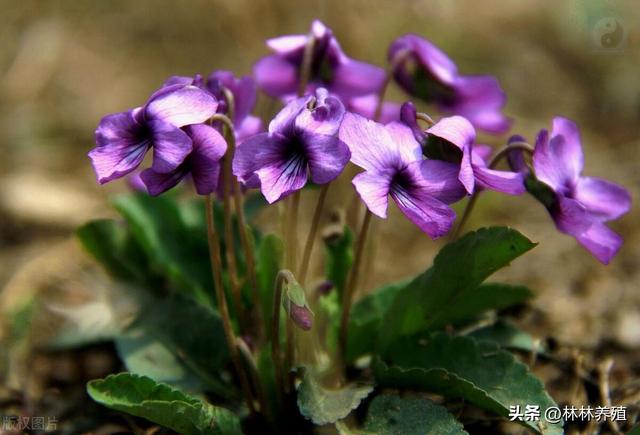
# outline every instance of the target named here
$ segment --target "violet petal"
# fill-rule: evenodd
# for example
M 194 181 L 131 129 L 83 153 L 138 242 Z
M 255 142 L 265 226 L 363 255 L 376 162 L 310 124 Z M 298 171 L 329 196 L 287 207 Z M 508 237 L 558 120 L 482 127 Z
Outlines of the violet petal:
M 604 220 L 614 220 L 625 214 L 630 210 L 631 204 L 631 197 L 628 191 L 619 185 L 596 177 L 581 177 L 575 187 L 574 198 L 586 207 L 588 211 L 598 216 Z
M 313 110 L 301 110 L 295 120 L 295 125 L 299 129 L 318 134 L 329 135 L 336 135 L 346 112 L 344 106 L 340 100 L 333 96 L 329 96 L 325 88 L 321 88 L 316 91 L 316 104 Z
M 352 183 L 360 197 L 370 211 L 377 216 L 383 218 L 387 217 L 388 199 L 392 173 L 378 173 L 366 171 L 356 175 L 353 179 Z
M 268 141 L 265 141 L 261 150 L 258 156 L 260 163 L 260 167 L 256 172 L 260 180 L 262 192 L 268 202 L 273 203 L 290 194 L 304 187 L 307 181 L 307 162 L 303 155 L 290 149 L 291 144 L 290 139 L 276 134 L 271 136 Z
M 512 195 L 519 195 L 525 192 L 524 177 L 522 173 L 505 171 L 493 170 L 483 166 L 478 166 L 474 165 L 473 168 L 475 178 L 479 185 L 485 188 L 496 191 Z
M 312 181 L 316 184 L 325 184 L 335 179 L 340 175 L 351 158 L 351 154 L 347 145 L 338 138 L 334 136 L 313 134 L 315 135 L 306 134 L 305 143 L 305 149 Z
M 192 149 L 192 142 L 188 135 L 180 129 L 168 123 L 158 120 L 152 120 L 147 123 L 150 129 L 153 141 L 153 160 L 152 167 L 155 172 L 162 173 L 167 173 L 176 169 L 185 159 Z
M 106 116 L 102 118 L 95 133 L 97 146 L 88 153 L 98 180 L 102 184 L 121 177 L 133 171 L 142 161 L 151 144 L 151 138 L 146 133 L 143 127 L 134 120 L 133 111 L 127 111 Z
M 466 196 L 467 191 L 458 178 L 458 166 L 452 163 L 435 160 L 423 160 L 411 164 L 408 169 L 412 171 L 418 170 L 420 173 L 420 177 L 414 177 L 416 184 L 418 185 L 432 196 L 445 204 L 451 204 L 458 201 Z
M 270 133 L 260 133 L 245 140 L 236 147 L 232 165 L 233 169 L 233 174 L 247 187 L 252 188 L 256 188 L 260 186 L 258 177 L 254 174 L 260 168 L 260 163 L 257 158 L 259 152 L 270 140 Z
M 278 97 L 282 95 L 295 94 L 297 89 L 298 73 L 296 66 L 282 58 L 276 55 L 272 55 L 261 58 L 255 65 L 253 71 L 255 79 L 258 85 L 264 92 L 273 97 Z
M 145 108 L 145 116 L 147 120 L 160 120 L 178 127 L 192 124 L 203 123 L 213 115 L 217 109 L 217 103 L 214 97 L 207 92 L 195 86 L 184 86 L 170 92 L 158 92 L 147 104 Z M 172 89 L 172 86 L 163 89 Z
M 203 195 L 211 194 L 217 190 L 218 181 L 220 176 L 220 162 L 227 149 L 227 143 L 219 132 L 215 129 L 207 125 L 201 124 L 187 127 L 186 129 L 193 142 L 193 151 L 189 158 L 191 166 L 191 172 L 196 190 L 198 194 Z
M 622 237 L 602 223 L 596 222 L 586 231 L 576 236 L 579 243 L 595 256 L 598 260 L 604 264 L 608 264 L 621 248 L 623 241 Z
M 502 113 L 502 109 L 506 103 L 506 95 L 494 76 L 459 76 L 453 86 L 455 96 L 451 102 L 445 100 L 439 105 L 443 110 L 464 116 L 476 127 L 490 133 L 499 134 L 508 130 L 511 124 L 510 120 Z
M 356 114 L 348 113 L 345 116 L 339 131 L 339 138 L 346 143 L 351 152 L 351 161 L 365 170 L 382 172 L 386 171 L 390 167 L 398 165 L 400 160 L 397 149 L 388 132 L 383 125 L 382 125 Z
M 432 196 L 426 189 L 418 187 L 411 189 L 391 189 L 391 195 L 404 215 L 433 239 L 439 238 L 449 232 L 455 219 L 455 212 L 447 205 Z
M 179 167 L 172 171 L 165 173 L 161 173 L 154 171 L 151 167 L 141 172 L 140 176 L 146 187 L 149 194 L 153 196 L 157 196 L 176 186 L 188 173 L 188 170 L 184 167 Z
M 367 63 L 351 59 L 348 60 L 338 65 L 335 70 L 331 84 L 331 91 L 345 98 L 378 93 L 384 84 L 386 78 L 384 69 Z

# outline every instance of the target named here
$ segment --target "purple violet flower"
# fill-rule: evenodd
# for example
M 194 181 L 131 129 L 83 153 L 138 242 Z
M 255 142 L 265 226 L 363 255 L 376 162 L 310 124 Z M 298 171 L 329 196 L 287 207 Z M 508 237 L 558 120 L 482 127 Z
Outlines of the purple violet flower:
M 389 48 L 388 57 L 393 69 L 394 80 L 409 94 L 420 98 L 429 103 L 435 103 L 440 110 L 446 113 L 464 116 L 476 127 L 490 133 L 502 133 L 509 129 L 511 121 L 500 112 L 506 102 L 506 97 L 495 77 L 488 75 L 459 75 L 456 65 L 446 54 L 426 39 L 414 34 L 407 34 L 396 39 Z
M 102 118 L 96 131 L 96 146 L 89 153 L 98 181 L 102 184 L 124 176 L 136 169 L 143 160 L 147 151 L 153 147 L 153 171 L 160 173 L 167 173 L 175 170 L 192 150 L 192 139 L 180 128 L 187 125 L 202 123 L 214 114 L 217 108 L 217 103 L 214 97 L 194 86 L 179 84 L 162 88 L 153 94 L 144 106 L 119 113 L 108 115 Z
M 254 68 L 254 75 L 259 87 L 269 95 L 287 100 L 296 95 L 299 86 L 304 53 L 309 37 L 314 38 L 314 43 L 309 82 L 307 92 L 323 87 L 344 100 L 354 97 L 377 93 L 385 82 L 385 73 L 383 69 L 370 64 L 354 60 L 345 55 L 331 30 L 318 20 L 313 20 L 310 35 L 290 35 L 278 37 L 267 40 L 267 45 L 275 54 L 264 57 L 257 62 Z
M 270 123 L 268 133 L 261 133 L 253 136 L 238 145 L 233 162 L 233 173 L 248 187 L 260 187 L 263 194 L 269 203 L 273 203 L 290 194 L 304 187 L 310 175 L 312 182 L 318 184 L 328 183 L 340 175 L 350 158 L 349 148 L 336 136 L 345 113 L 344 107 L 338 98 L 328 95 L 327 89 L 319 88 L 314 95 L 296 99 L 287 104 Z
M 382 218 L 387 218 L 388 196 L 392 197 L 404 215 L 432 238 L 437 238 L 444 235 L 450 230 L 455 219 L 455 212 L 447 205 L 457 201 L 465 195 L 464 187 L 458 182 L 458 168 L 456 164 L 435 160 L 423 160 L 421 147 L 414 137 L 410 129 L 403 124 L 395 122 L 385 125 L 374 122 L 356 114 L 347 113 L 340 129 L 340 138 L 349 146 L 352 156 L 352 162 L 366 170 L 356 176 L 352 181 L 359 195 L 372 213 Z
M 500 171 L 488 168 L 488 161 L 492 152 L 491 148 L 485 145 L 475 144 L 476 132 L 470 122 L 462 116 L 456 116 L 443 118 L 425 132 L 418 126 L 415 106 L 410 102 L 406 102 L 401 109 L 401 121 L 410 128 L 416 139 L 422 146 L 423 153 L 427 158 L 444 161 L 456 164 L 459 171 L 458 178 L 468 193 L 473 193 L 477 185 L 484 188 L 514 195 L 522 194 L 525 190 L 523 175 L 518 172 Z
M 599 178 L 581 176 L 584 160 L 579 130 L 575 123 L 563 117 L 554 117 L 551 135 L 544 129 L 537 135 L 533 157 L 533 168 L 535 172 L 535 178 L 529 177 L 527 181 L 527 189 L 546 206 L 559 231 L 572 236 L 585 248 L 604 264 L 608 264 L 620 249 L 623 242 L 621 237 L 603 223 L 619 218 L 631 209 L 631 197 L 628 191 L 621 186 Z M 517 165 L 520 159 L 515 155 L 512 161 Z
M 383 102 L 379 117 L 378 119 L 374 119 L 380 96 L 373 94 L 348 100 L 347 109 L 349 112 L 356 113 L 367 118 L 383 124 L 386 124 L 400 119 L 400 113 L 401 105 L 394 102 Z
M 218 106 L 217 113 L 226 114 L 228 109 L 226 99 L 223 90 L 224 87 L 229 90 L 233 96 L 235 108 L 234 106 L 233 122 L 235 130 L 236 141 L 240 142 L 248 137 L 261 132 L 263 128 L 261 119 L 250 114 L 256 103 L 257 86 L 253 78 L 249 76 L 244 76 L 237 79 L 231 71 L 219 70 L 210 74 L 206 80 L 199 74 L 193 77 L 183 76 L 172 76 L 165 82 L 163 86 L 178 84 L 193 85 L 205 90 L 212 94 L 218 102 Z
M 250 115 L 256 104 L 257 87 L 253 78 L 249 76 L 244 76 L 236 79 L 231 71 L 220 70 L 210 74 L 207 80 L 207 88 L 221 103 L 218 110 L 219 113 L 226 113 L 227 109 L 223 91 L 223 87 L 227 89 L 233 94 L 235 107 L 234 112 L 233 121 L 236 132 L 236 139 L 239 143 L 248 137 L 258 133 L 263 130 L 262 120 L 258 117 Z
M 143 181 L 141 177 L 141 170 L 136 170 L 127 175 L 126 179 L 128 187 L 135 192 L 143 192 L 147 193 L 148 191 L 146 186 Z
M 205 195 L 216 192 L 220 177 L 220 162 L 227 149 L 226 141 L 215 128 L 205 124 L 186 126 L 184 130 L 193 142 L 193 150 L 177 168 L 167 173 L 160 173 L 150 168 L 143 171 L 140 176 L 147 188 L 149 194 L 156 196 L 168 190 L 176 185 L 183 179 L 189 175 L 191 176 L 198 194 Z

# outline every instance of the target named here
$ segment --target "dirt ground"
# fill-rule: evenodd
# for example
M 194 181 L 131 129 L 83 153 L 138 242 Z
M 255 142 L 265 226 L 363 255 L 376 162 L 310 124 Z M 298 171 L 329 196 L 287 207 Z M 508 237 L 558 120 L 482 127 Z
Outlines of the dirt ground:
M 579 122 L 586 156 L 585 173 L 624 184 L 633 194 L 633 211 L 611 226 L 625 238 L 625 245 L 611 265 L 602 266 L 568 237 L 556 232 L 545 210 L 530 197 L 513 198 L 484 193 L 468 228 L 497 224 L 513 226 L 540 245 L 495 278 L 529 285 L 539 295 L 528 308 L 511 314 L 519 324 L 558 351 L 555 360 L 537 362 L 535 367 L 557 401 L 577 405 L 600 402 L 604 379 L 613 403 L 626 403 L 637 416 L 640 397 L 640 214 L 635 206 L 640 194 L 640 73 L 640 4 L 633 1 L 491 1 L 481 2 L 357 0 L 292 2 L 283 0 L 194 1 L 180 4 L 166 0 L 114 1 L 1 1 L 0 25 L 0 255 L 0 313 L 14 308 L 35 295 L 64 306 L 106 297 L 111 284 L 72 241 L 75 227 L 90 219 L 114 215 L 108 204 L 109 195 L 128 190 L 124 182 L 98 187 L 85 154 L 93 145 L 93 132 L 101 116 L 139 104 L 170 75 L 204 73 L 221 68 L 249 74 L 253 62 L 266 53 L 265 38 L 306 31 L 312 18 L 319 18 L 332 27 L 348 55 L 382 65 L 389 42 L 401 33 L 416 32 L 430 39 L 451 55 L 463 73 L 491 73 L 498 77 L 509 97 L 506 112 L 515 120 L 513 130 L 532 141 L 539 128 L 549 128 L 553 115 L 562 115 Z M 31 352 L 62 328 L 60 317 L 41 307 L 30 330 L 29 345 L 11 351 L 11 359 L 31 355 L 28 365 L 4 373 L 4 386 L 0 388 L 0 408 L 22 407 L 59 416 L 73 415 L 74 403 L 83 403 L 82 381 L 119 368 L 110 346 L 92 346 L 75 353 Z M 388 220 L 375 222 L 374 262 L 363 292 L 387 281 L 411 276 L 427 267 L 443 242 L 430 240 L 393 209 Z M 597 42 L 598 22 L 616 16 L 624 29 L 623 42 L 616 49 L 605 49 Z M 330 196 L 328 209 L 346 209 L 354 194 L 345 176 Z M 111 433 L 136 422 L 107 418 L 99 433 Z M 273 103 L 261 95 L 257 112 L 266 115 L 273 112 Z M 316 193 L 312 191 L 302 198 L 302 210 L 312 210 Z M 497 146 L 505 142 L 506 137 L 482 137 L 484 143 Z M 403 95 L 394 88 L 389 97 L 402 102 Z M 56 394 L 69 398 L 66 403 L 57 403 Z M 260 221 L 267 230 L 270 221 L 263 216 Z M 126 317 L 126 309 L 110 314 Z M 586 433 L 593 428 L 569 428 Z M 609 357 L 614 363 L 608 376 Z

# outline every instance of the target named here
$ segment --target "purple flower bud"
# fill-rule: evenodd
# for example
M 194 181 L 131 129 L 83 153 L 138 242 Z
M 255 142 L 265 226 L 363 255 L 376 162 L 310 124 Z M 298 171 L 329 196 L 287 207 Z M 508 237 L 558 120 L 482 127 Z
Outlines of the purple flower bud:
M 335 286 L 333 282 L 329 280 L 324 280 L 317 285 L 315 290 L 317 295 L 323 296 L 329 294 L 334 287 L 335 289 Z
M 502 133 L 510 128 L 510 121 L 501 112 L 507 98 L 495 78 L 487 75 L 464 76 L 459 74 L 456 66 L 448 56 L 433 44 L 417 35 L 407 34 L 395 40 L 389 48 L 388 59 L 392 66 L 394 79 L 407 93 L 431 103 L 435 103 L 441 111 L 466 117 L 474 126 L 490 133 Z
M 292 321 L 301 329 L 307 331 L 311 329 L 312 325 L 312 314 L 310 310 L 305 306 L 299 306 L 292 303 L 285 303 L 285 310 L 289 316 Z
M 528 175 L 528 169 L 525 162 L 524 153 L 522 149 L 515 149 L 517 150 L 512 150 L 507 154 L 507 158 L 510 168 L 515 172 L 520 172 Z M 513 135 L 508 139 L 507 144 L 511 144 L 519 142 L 522 143 L 526 143 L 526 139 L 522 136 L 518 135 Z
M 410 101 L 403 103 L 400 110 L 400 121 L 410 128 L 415 138 L 422 147 L 425 147 L 427 142 L 427 137 L 426 133 L 419 125 L 417 119 L 417 111 L 415 105 Z
M 313 314 L 308 305 L 306 299 L 305 292 L 301 285 L 294 279 L 287 282 L 282 300 L 282 304 L 290 319 L 300 328 L 304 330 L 310 330 L 312 326 L 312 318 Z

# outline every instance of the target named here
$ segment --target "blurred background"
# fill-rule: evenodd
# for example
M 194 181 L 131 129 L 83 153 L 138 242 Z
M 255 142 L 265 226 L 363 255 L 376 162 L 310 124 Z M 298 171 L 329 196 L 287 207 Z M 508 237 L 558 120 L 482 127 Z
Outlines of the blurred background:
M 554 114 L 574 119 L 581 127 L 586 158 L 585 173 L 625 184 L 637 203 L 640 190 L 640 4 L 636 1 L 510 1 L 322 0 L 296 2 L 281 0 L 198 0 L 182 2 L 163 0 L 53 1 L 1 0 L 0 12 L 0 313 L 14 312 L 34 297 L 60 298 L 59 307 L 95 297 L 96 287 L 109 285 L 73 241 L 74 228 L 92 218 L 113 216 L 108 196 L 128 190 L 124 181 L 98 187 L 86 154 L 93 145 L 93 133 L 101 116 L 139 105 L 170 75 L 190 75 L 224 69 L 250 75 L 253 63 L 267 51 L 263 40 L 278 35 L 307 32 L 312 19 L 319 18 L 333 29 L 348 56 L 384 66 L 388 43 L 405 32 L 415 32 L 433 41 L 456 61 L 462 73 L 488 73 L 497 76 L 508 95 L 507 114 L 515 120 L 511 133 L 521 133 L 531 142 L 540 128 L 549 128 Z M 525 328 L 542 338 L 550 337 L 595 363 L 610 355 L 614 357 L 614 381 L 627 386 L 640 375 L 640 216 L 636 208 L 612 226 L 625 237 L 625 245 L 610 266 L 602 266 L 570 238 L 556 232 L 545 210 L 530 197 L 512 198 L 486 192 L 481 198 L 468 228 L 497 224 L 511 225 L 541 245 L 500 275 L 501 280 L 528 284 L 539 296 L 519 319 Z M 378 282 L 410 276 L 426 268 L 443 242 L 432 242 L 394 210 L 387 221 L 376 223 L 377 236 L 371 246 L 376 261 L 362 291 L 374 288 Z M 110 370 L 109 352 L 99 348 L 87 351 L 82 357 L 35 355 L 15 373 L 6 371 L 0 381 L 36 396 L 48 388 L 42 379 L 56 375 L 63 385 Z M 12 348 L 10 358 L 32 354 L 57 327 L 50 309 L 27 313 L 25 322 L 47 326 L 31 326 L 29 343 Z M 330 210 L 344 209 L 353 198 L 349 180 L 344 178 L 330 196 Z M 263 115 L 273 114 L 274 104 L 261 94 L 256 112 Z M 313 209 L 315 191 L 303 196 L 302 210 Z M 497 146 L 504 144 L 505 137 L 483 137 L 482 142 Z M 403 102 L 403 93 L 392 87 L 388 98 Z M 16 326 L 3 323 L 0 338 Z M 3 388 L 0 402 L 15 400 Z M 603 43 L 603 34 L 614 35 L 608 44 Z

